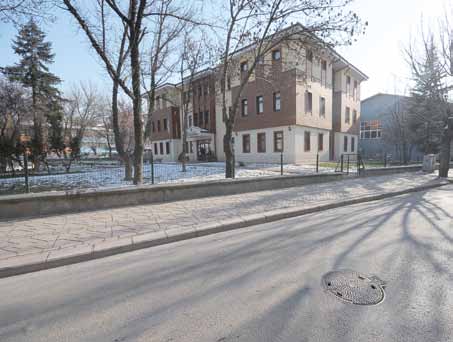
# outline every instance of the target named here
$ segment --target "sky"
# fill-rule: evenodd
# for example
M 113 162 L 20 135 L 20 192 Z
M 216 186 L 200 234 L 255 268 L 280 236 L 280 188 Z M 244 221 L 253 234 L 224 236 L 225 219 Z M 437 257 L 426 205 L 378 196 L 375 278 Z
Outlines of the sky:
M 453 0 L 355 0 L 351 8 L 365 21 L 369 23 L 365 34 L 359 37 L 357 42 L 350 46 L 337 49 L 348 61 L 369 76 L 369 80 L 362 84 L 362 99 L 380 92 L 388 93 L 408 94 L 409 88 L 410 72 L 404 58 L 403 48 L 408 44 L 411 38 L 416 38 L 422 18 L 425 25 L 434 27 L 446 8 L 453 5 Z M 91 82 L 99 86 L 100 90 L 110 91 L 110 83 L 104 72 L 100 63 L 91 49 L 82 32 L 77 29 L 73 20 L 64 11 L 58 11 L 56 23 L 46 25 L 43 29 L 47 34 L 47 39 L 52 42 L 55 55 L 55 61 L 50 70 L 64 80 L 62 87 L 63 91 L 67 91 L 78 82 Z M 11 42 L 17 33 L 16 28 L 9 24 L 0 23 L 0 66 L 11 65 L 18 61 L 11 48 Z

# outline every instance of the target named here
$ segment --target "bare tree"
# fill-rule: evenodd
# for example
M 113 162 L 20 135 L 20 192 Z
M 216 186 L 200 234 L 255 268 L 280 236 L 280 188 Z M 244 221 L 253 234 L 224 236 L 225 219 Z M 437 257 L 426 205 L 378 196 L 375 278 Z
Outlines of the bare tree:
M 303 43 L 316 44 L 327 47 L 337 44 L 351 43 L 354 35 L 360 32 L 362 28 L 360 20 L 355 13 L 344 11 L 351 0 L 298 0 L 294 1 L 284 0 L 228 0 L 223 14 L 226 18 L 225 29 L 218 34 L 221 44 L 219 48 L 220 56 L 219 76 L 222 116 L 225 126 L 225 133 L 223 141 L 226 163 L 225 173 L 227 178 L 231 178 L 233 174 L 234 151 L 232 141 L 232 136 L 239 105 L 241 94 L 260 61 L 276 46 L 293 39 Z M 238 89 L 231 99 L 231 106 L 228 106 L 227 94 L 229 80 L 235 78 L 239 81 Z M 248 53 L 247 68 L 238 73 L 240 60 L 236 57 L 239 51 Z M 284 29 L 288 24 L 295 20 L 302 24 L 292 26 L 288 29 Z
M 47 19 L 54 19 L 49 13 L 51 8 L 53 4 L 53 0 L 0 0 L 0 21 L 7 23 L 12 23 L 17 24 L 26 19 L 32 17 L 36 19 L 38 18 Z

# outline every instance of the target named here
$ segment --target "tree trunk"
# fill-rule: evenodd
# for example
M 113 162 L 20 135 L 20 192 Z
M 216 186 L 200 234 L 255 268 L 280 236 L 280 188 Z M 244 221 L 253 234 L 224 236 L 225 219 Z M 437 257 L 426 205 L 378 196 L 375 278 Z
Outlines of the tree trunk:
M 130 156 L 126 154 L 123 160 L 125 168 L 125 176 L 124 180 L 126 181 L 130 181 L 133 180 L 133 174 L 132 161 Z
M 442 134 L 441 141 L 440 152 L 440 156 L 439 177 L 446 178 L 448 177 L 450 162 L 450 158 L 451 140 L 450 133 L 448 129 L 445 129 Z
M 140 79 L 140 53 L 139 49 L 140 31 L 141 33 L 139 22 L 142 18 L 137 18 L 137 24 L 129 26 L 130 39 L 131 43 L 130 55 L 131 69 L 132 74 L 133 102 L 134 143 L 134 184 L 138 185 L 143 183 L 143 163 L 144 141 L 144 135 L 141 105 L 142 101 L 140 88 L 141 84 Z M 131 1 L 131 17 L 133 18 L 137 16 L 136 2 Z
M 226 125 L 226 131 L 223 140 L 224 149 L 225 153 L 225 177 L 228 178 L 233 178 L 234 166 L 234 152 L 232 144 L 232 130 L 230 125 Z

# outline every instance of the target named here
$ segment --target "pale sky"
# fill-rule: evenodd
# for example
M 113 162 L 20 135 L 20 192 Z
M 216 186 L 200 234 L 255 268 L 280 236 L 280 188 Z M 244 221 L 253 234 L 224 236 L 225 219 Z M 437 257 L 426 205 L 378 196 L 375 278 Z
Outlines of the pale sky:
M 396 93 L 403 94 L 408 92 L 408 86 L 409 70 L 404 60 L 402 49 L 409 42 L 411 35 L 415 38 L 423 14 L 423 19 L 426 25 L 435 25 L 438 18 L 442 16 L 445 8 L 453 4 L 453 0 L 355 0 L 353 7 L 360 17 L 369 22 L 368 30 L 353 46 L 337 48 L 339 52 L 353 64 L 369 76 L 369 80 L 362 85 L 362 99 L 379 92 Z M 59 12 L 57 22 L 44 28 L 48 38 L 53 44 L 53 48 L 56 55 L 54 64 L 50 70 L 64 80 L 62 90 L 67 90 L 71 85 L 80 81 L 90 81 L 104 88 L 107 93 L 110 89 L 110 83 L 99 63 L 95 57 L 82 33 L 77 30 L 73 21 L 67 14 Z M 17 59 L 10 46 L 16 32 L 15 27 L 0 22 L 0 66 L 12 65 Z

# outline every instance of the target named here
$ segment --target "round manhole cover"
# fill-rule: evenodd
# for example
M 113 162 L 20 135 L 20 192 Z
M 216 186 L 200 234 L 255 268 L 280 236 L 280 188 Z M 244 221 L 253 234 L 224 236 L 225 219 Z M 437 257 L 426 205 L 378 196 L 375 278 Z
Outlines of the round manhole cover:
M 324 275 L 322 279 L 322 284 L 326 291 L 332 294 L 339 299 L 346 302 L 358 305 L 376 305 L 383 301 L 385 297 L 384 288 L 386 283 L 375 276 L 366 276 L 358 272 L 350 270 L 339 270 L 337 271 L 332 271 Z

